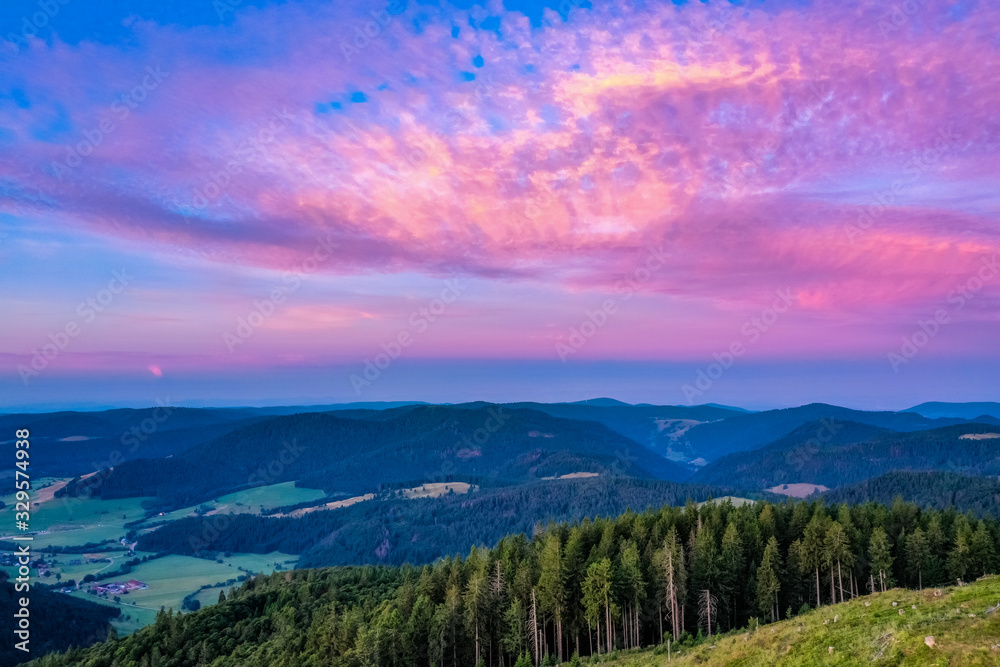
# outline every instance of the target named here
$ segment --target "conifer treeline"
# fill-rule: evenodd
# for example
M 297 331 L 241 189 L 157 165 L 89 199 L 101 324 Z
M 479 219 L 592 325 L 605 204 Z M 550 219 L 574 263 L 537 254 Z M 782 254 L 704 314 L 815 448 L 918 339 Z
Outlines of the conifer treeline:
M 574 652 L 582 656 L 657 643 L 689 634 L 714 634 L 799 613 L 806 606 L 824 605 L 896 586 L 925 587 L 967 581 L 996 570 L 1000 525 L 992 518 L 978 520 L 954 510 L 923 510 L 897 500 L 891 507 L 874 503 L 828 507 L 819 502 L 758 503 L 736 507 L 725 501 L 538 528 L 530 539 L 522 534 L 504 538 L 495 549 L 475 549 L 465 559 L 448 558 L 422 568 L 332 568 L 275 575 L 247 583 L 224 604 L 182 617 L 161 618 L 154 626 L 118 642 L 105 655 L 118 657 L 118 664 L 145 664 L 138 658 L 155 648 L 163 666 L 208 664 L 218 656 L 229 656 L 216 665 L 240 664 L 266 652 L 269 665 L 330 664 L 348 666 L 523 666 L 568 661 Z M 78 656 L 80 665 L 112 665 Z M 137 662 L 121 661 L 122 656 L 137 656 Z M 253 647 L 255 636 L 267 642 Z M 44 665 L 72 664 L 55 660 Z

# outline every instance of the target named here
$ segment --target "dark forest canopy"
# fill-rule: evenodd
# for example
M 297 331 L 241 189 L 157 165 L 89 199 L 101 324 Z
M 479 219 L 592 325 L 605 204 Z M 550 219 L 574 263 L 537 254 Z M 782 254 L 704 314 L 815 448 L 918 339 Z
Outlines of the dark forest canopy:
M 871 501 L 889 503 L 898 496 L 923 508 L 943 509 L 954 507 L 962 511 L 971 511 L 977 516 L 990 515 L 1000 518 L 1000 480 L 996 477 L 967 476 L 948 472 L 917 472 L 895 471 L 876 478 L 832 490 L 823 494 L 827 503 L 845 503 L 852 504 Z
M 471 546 L 492 546 L 508 534 L 532 532 L 537 523 L 573 521 L 585 516 L 615 516 L 630 508 L 641 509 L 683 504 L 688 498 L 700 501 L 733 493 L 726 489 L 653 480 L 598 478 L 551 480 L 509 487 L 481 489 L 475 493 L 418 499 L 381 498 L 330 511 L 309 513 L 300 518 L 261 517 L 248 514 L 194 517 L 177 520 L 139 537 L 139 550 L 213 556 L 216 552 L 301 553 L 300 567 L 316 567 L 332 565 L 426 563 L 444 556 L 466 553 Z
M 161 506 L 184 507 L 246 487 L 295 480 L 301 486 L 354 495 L 412 480 L 476 479 L 488 484 L 510 484 L 581 472 L 637 478 L 679 481 L 691 473 L 601 424 L 563 419 L 532 410 L 513 410 L 498 406 L 478 406 L 466 409 L 447 406 L 414 406 L 360 419 L 346 418 L 339 413 L 310 413 L 278 417 L 241 428 L 168 458 L 128 460 L 118 465 L 95 487 L 83 490 L 106 499 L 154 495 Z M 65 490 L 76 493 L 76 483 Z
M 0 665 L 12 665 L 26 661 L 34 655 L 42 655 L 48 652 L 65 650 L 72 646 L 86 646 L 105 639 L 110 631 L 109 621 L 121 615 L 118 608 L 53 592 L 39 586 L 33 586 L 29 594 L 15 589 L 15 583 L 8 580 L 5 572 L 0 572 L 0 609 L 5 612 L 9 630 L 0 650 Z M 15 648 L 14 643 L 19 641 L 12 633 L 13 621 L 9 620 L 15 611 L 19 609 L 19 600 L 27 595 L 29 600 L 30 626 L 30 654 Z
M 170 667 L 269 665 L 277 667 L 311 665 L 402 667 L 537 664 L 550 655 L 565 661 L 575 652 L 583 655 L 707 634 L 785 618 L 809 606 L 826 605 L 895 586 L 924 587 L 971 580 L 996 570 L 1000 526 L 991 518 L 980 519 L 952 510 L 923 510 L 911 503 L 840 505 L 788 501 L 780 504 L 762 502 L 735 507 L 728 502 L 670 507 L 567 525 L 551 524 L 532 535 L 507 536 L 493 549 L 473 549 L 465 559 L 446 558 L 424 567 L 342 567 L 277 574 L 248 581 L 221 604 L 184 616 L 162 613 L 154 624 L 129 637 L 83 651 L 38 659 L 36 666 L 137 667 L 154 664 Z

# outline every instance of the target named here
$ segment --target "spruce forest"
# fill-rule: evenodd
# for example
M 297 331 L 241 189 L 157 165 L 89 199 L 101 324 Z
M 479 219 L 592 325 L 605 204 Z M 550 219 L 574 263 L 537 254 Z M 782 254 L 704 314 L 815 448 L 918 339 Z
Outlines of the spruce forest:
M 568 663 L 618 650 L 702 638 L 795 616 L 818 605 L 828 605 L 897 586 L 919 588 L 972 581 L 997 569 L 998 522 L 988 516 L 980 520 L 952 509 L 925 510 L 906 502 L 827 506 L 819 502 L 751 503 L 735 506 L 727 500 L 584 521 L 536 527 L 532 538 L 519 534 L 506 537 L 493 549 L 474 548 L 465 558 L 446 558 L 422 567 L 339 567 L 278 573 L 249 580 L 217 605 L 186 615 L 161 612 L 155 624 L 125 638 L 36 660 L 37 666 L 148 667 L 273 665 L 278 666 L 504 667 Z

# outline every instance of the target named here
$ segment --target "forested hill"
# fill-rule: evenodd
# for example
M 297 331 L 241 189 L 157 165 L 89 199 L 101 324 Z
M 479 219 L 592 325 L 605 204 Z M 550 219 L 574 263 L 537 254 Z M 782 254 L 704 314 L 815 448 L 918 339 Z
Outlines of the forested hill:
M 680 481 L 690 472 L 602 425 L 558 418 L 532 410 L 513 410 L 497 406 L 465 408 L 449 406 L 412 406 L 378 418 L 364 419 L 343 418 L 339 413 L 310 413 L 278 417 L 247 426 L 168 458 L 128 461 L 115 467 L 99 491 L 104 498 L 156 495 L 164 505 L 187 506 L 232 490 L 257 484 L 297 480 L 300 485 L 348 495 L 364 494 L 382 487 L 442 479 L 466 479 L 482 484 L 506 484 L 576 473 L 588 473 Z
M 665 505 L 682 505 L 688 500 L 702 501 L 734 492 L 728 489 L 659 481 L 600 477 L 596 478 L 551 480 L 509 487 L 483 489 L 473 494 L 417 499 L 384 498 L 356 504 L 333 511 L 308 513 L 300 518 L 278 518 L 249 515 L 192 517 L 176 521 L 139 536 L 139 550 L 210 556 L 223 552 L 269 553 L 273 551 L 301 554 L 300 567 L 357 564 L 423 564 L 445 556 L 466 553 L 471 546 L 493 546 L 506 535 L 518 533 L 532 534 L 538 524 L 573 521 L 586 516 L 615 516 L 629 510 L 639 511 Z
M 989 515 L 1000 518 L 1000 482 L 997 477 L 977 477 L 945 472 L 914 472 L 896 471 L 872 479 L 838 488 L 823 494 L 823 498 L 829 503 L 859 503 L 871 501 L 888 504 L 898 497 L 924 508 L 945 509 L 953 506 L 960 511 L 971 511 L 977 516 Z
M 974 419 L 984 416 L 991 416 L 1000 420 L 1000 403 L 991 402 L 948 403 L 944 402 L 926 402 L 908 409 L 907 412 L 914 412 L 931 418 L 944 417 L 952 417 Z
M 13 615 L 19 607 L 17 600 L 26 594 L 16 591 L 14 583 L 8 581 L 6 572 L 0 571 L 0 608 L 8 625 L 7 635 L 0 649 L 0 665 L 12 665 L 27 661 L 33 656 L 66 649 L 72 646 L 84 646 L 106 639 L 111 626 L 108 621 L 119 616 L 120 612 L 117 608 L 52 592 L 40 586 L 33 586 L 29 594 L 30 632 L 29 654 L 15 648 L 14 643 L 18 641 L 13 634 Z
M 896 470 L 955 472 L 970 475 L 1000 475 L 1000 436 L 1000 426 L 970 423 L 910 433 L 879 432 L 874 435 L 851 423 L 836 423 L 843 428 L 828 441 L 824 441 L 823 423 L 816 423 L 762 449 L 734 454 L 709 464 L 692 477 L 690 481 L 705 484 L 724 482 L 738 488 L 761 489 L 781 484 L 804 482 L 823 485 L 830 488 L 858 482 Z
M 967 419 L 955 418 L 931 419 L 915 413 L 901 412 L 872 412 L 856 410 L 825 404 L 816 403 L 798 407 L 737 415 L 718 421 L 696 425 L 684 434 L 684 445 L 692 454 L 710 461 L 732 453 L 760 448 L 806 425 L 824 420 L 842 423 L 849 422 L 873 426 L 900 432 L 909 432 L 939 428 L 951 425 L 970 423 Z M 980 422 L 1000 426 L 1000 421 L 992 417 L 985 417 Z
M 870 591 L 884 591 L 894 586 L 927 587 L 975 579 L 997 570 L 1000 527 L 994 519 L 975 520 L 952 510 L 926 511 L 907 503 L 827 506 L 821 503 L 788 502 L 776 505 L 764 502 L 734 507 L 728 503 L 672 507 L 569 525 L 551 525 L 530 539 L 520 534 L 503 539 L 494 550 L 475 549 L 463 560 L 447 559 L 422 567 L 352 567 L 294 571 L 249 580 L 222 603 L 184 616 L 161 612 L 155 623 L 124 639 L 37 660 L 34 667 L 190 667 L 301 666 L 306 665 L 404 667 L 525 666 L 569 661 L 571 653 L 586 655 L 662 643 L 668 636 L 686 646 L 691 634 L 712 634 L 782 619 L 816 606 L 849 601 Z M 876 608 L 871 613 L 905 615 L 912 609 Z
M 118 409 L 99 412 L 61 412 L 34 414 L 0 415 L 0 427 L 5 432 L 26 428 L 30 429 L 33 445 L 31 464 L 36 476 L 71 477 L 91 472 L 100 467 L 118 465 L 121 461 L 138 458 L 159 458 L 178 453 L 195 445 L 221 436 L 237 428 L 269 418 L 247 410 L 178 408 L 165 401 L 163 406 L 143 409 Z

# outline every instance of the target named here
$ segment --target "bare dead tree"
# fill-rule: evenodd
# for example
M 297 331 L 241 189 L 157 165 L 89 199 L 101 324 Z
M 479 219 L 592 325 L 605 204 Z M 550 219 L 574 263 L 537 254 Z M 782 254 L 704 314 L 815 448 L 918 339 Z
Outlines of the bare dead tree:
M 704 623 L 707 627 L 707 636 L 712 637 L 712 621 L 713 617 L 717 617 L 718 598 L 707 589 L 702 591 L 699 596 L 698 611 L 699 622 Z

